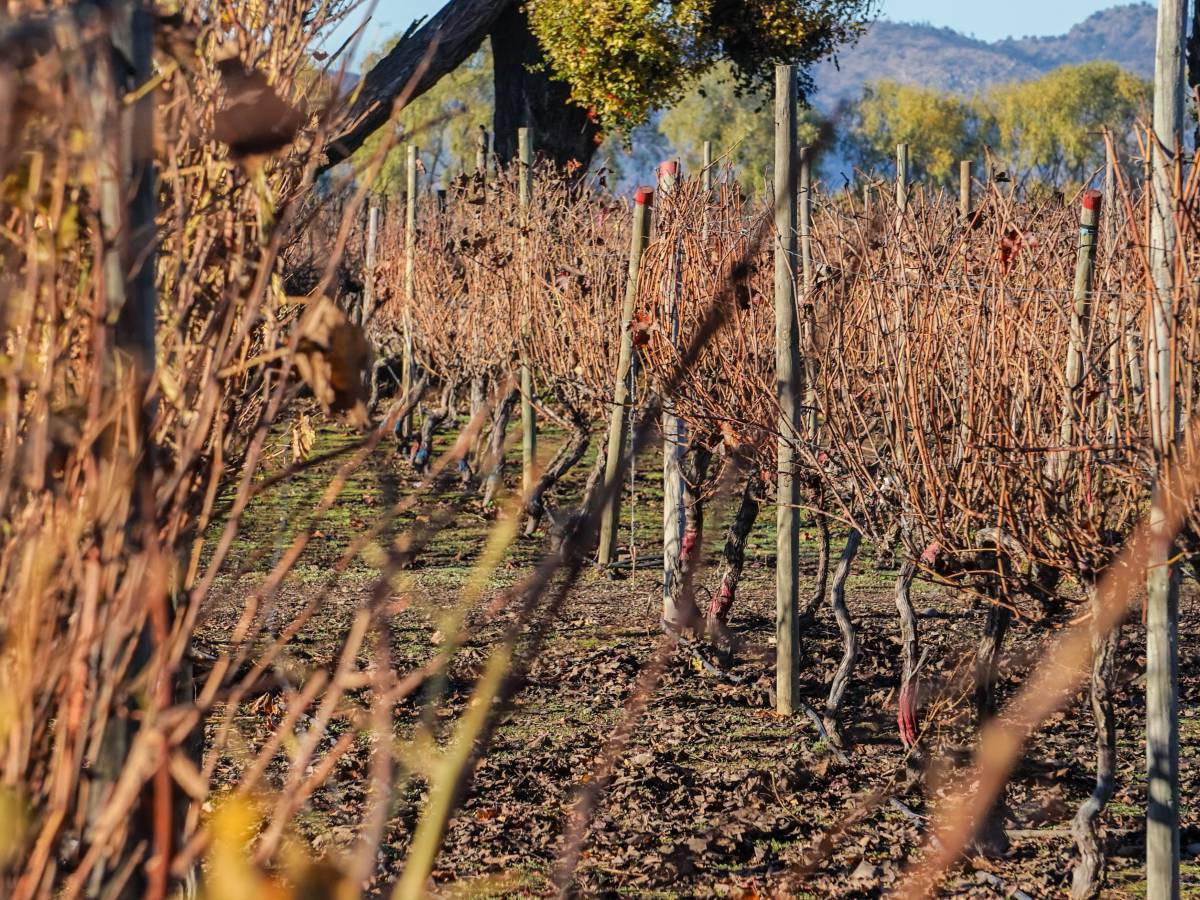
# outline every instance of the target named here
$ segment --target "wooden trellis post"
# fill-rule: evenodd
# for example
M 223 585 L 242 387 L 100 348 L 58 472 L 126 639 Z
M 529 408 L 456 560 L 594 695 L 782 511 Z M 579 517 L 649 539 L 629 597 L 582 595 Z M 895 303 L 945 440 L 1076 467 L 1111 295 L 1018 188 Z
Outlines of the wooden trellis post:
M 798 225 L 804 296 L 801 306 L 805 313 L 801 327 L 803 342 L 802 352 L 808 355 L 804 361 L 804 400 L 808 440 L 815 440 L 817 425 L 817 403 L 815 369 L 816 359 L 813 350 L 815 342 L 815 311 L 813 307 L 814 270 L 812 252 L 812 166 L 813 148 L 805 147 L 800 149 Z
M 663 490 L 664 498 L 663 521 L 663 600 L 662 617 L 665 628 L 677 628 L 682 626 L 682 611 L 675 607 L 672 588 L 673 581 L 680 571 L 679 563 L 685 528 L 685 496 L 682 467 L 686 436 L 683 421 L 675 414 L 672 399 L 664 396 L 661 423 L 663 439 Z M 670 342 L 678 348 L 680 338 L 680 316 L 679 303 L 681 290 L 679 248 L 674 248 L 665 286 L 665 308 Z M 660 196 L 669 196 L 675 188 L 678 175 L 678 161 L 669 161 L 660 165 L 658 171 L 658 187 Z
M 1080 231 L 1073 294 L 1073 306 L 1069 329 L 1069 341 L 1065 369 L 1065 390 L 1060 428 L 1060 444 L 1063 449 L 1052 457 L 1052 474 L 1059 479 L 1064 476 L 1070 455 L 1067 449 L 1074 441 L 1074 427 L 1080 416 L 1082 399 L 1079 395 L 1085 375 L 1085 354 L 1092 318 L 1092 288 L 1099 218 L 1101 210 L 1101 193 L 1089 189 L 1082 196 L 1080 214 Z
M 959 208 L 960 218 L 964 221 L 969 221 L 973 211 L 973 197 L 972 160 L 961 160 L 959 164 L 960 187 L 959 194 Z
M 476 161 L 475 163 L 476 171 L 482 183 L 486 180 L 489 139 L 488 131 L 485 126 L 480 125 L 476 143 Z
M 536 449 L 536 415 L 533 405 L 533 391 L 532 372 L 523 350 L 520 369 L 522 448 L 522 489 L 525 496 L 529 495 L 535 485 Z M 518 130 L 519 202 L 523 218 L 527 217 L 531 203 L 532 189 L 532 167 L 533 157 L 531 128 L 521 126 Z M 523 336 L 527 337 L 528 322 L 522 322 Z M 529 274 L 527 268 L 522 277 L 528 282 Z M 530 299 L 526 290 L 526 303 Z
M 633 214 L 631 243 L 626 291 L 623 308 L 619 355 L 608 434 L 605 475 L 608 500 L 602 512 L 598 553 L 598 563 L 604 567 L 615 561 L 620 518 L 621 490 L 616 480 L 619 476 L 623 449 L 628 436 L 629 419 L 626 408 L 629 397 L 629 381 L 633 357 L 631 325 L 636 306 L 640 260 L 648 242 L 654 189 L 642 187 L 636 191 Z
M 1146 845 L 1148 900 L 1176 900 L 1179 896 L 1179 859 L 1178 603 L 1179 569 L 1173 561 L 1173 536 L 1167 533 L 1160 489 L 1156 488 L 1151 510 L 1152 552 L 1149 564 L 1146 623 L 1146 723 L 1148 786 Z M 1172 190 L 1183 115 L 1184 85 L 1183 53 L 1187 14 L 1183 0 L 1159 0 L 1153 111 L 1150 265 L 1155 287 L 1150 298 L 1151 341 L 1149 398 L 1152 436 L 1160 475 L 1168 463 L 1177 434 L 1178 400 L 1172 363 L 1173 347 L 1172 334 L 1176 232 Z
M 373 310 L 374 304 L 375 273 L 377 262 L 377 247 L 380 210 L 377 200 L 373 197 L 368 206 L 365 257 L 365 273 L 362 298 L 356 322 L 361 325 L 365 325 Z
M 403 289 L 404 303 L 402 315 L 403 343 L 402 372 L 402 392 L 406 398 L 412 388 L 415 379 L 414 364 L 414 343 L 412 329 L 412 309 L 415 303 L 415 268 L 416 222 L 418 179 L 418 147 L 410 143 L 406 150 L 405 240 L 404 278 Z M 412 414 L 408 413 L 402 423 L 398 423 L 401 432 L 406 438 L 412 435 Z
M 896 146 L 896 203 L 901 217 L 907 209 L 909 165 L 909 144 L 901 143 Z
M 802 367 L 794 292 L 796 269 L 796 69 L 790 65 L 776 66 L 774 122 L 775 127 L 774 199 L 776 238 L 775 260 L 776 388 L 779 416 L 777 483 L 776 642 L 776 710 L 788 716 L 796 710 L 795 692 L 799 651 L 799 578 L 798 565 L 800 522 L 798 482 L 794 474 L 794 461 L 791 442 L 800 430 L 800 382 Z
M 154 148 L 154 90 L 145 89 L 152 75 L 155 14 L 140 0 L 119 0 L 109 6 L 107 39 L 94 42 L 92 101 L 98 122 L 97 197 L 103 253 L 102 272 L 109 315 L 115 317 L 112 335 L 116 371 L 126 376 L 122 386 L 136 402 L 135 423 L 141 451 L 134 476 L 143 488 L 150 486 L 149 471 L 157 462 L 151 427 L 155 408 L 152 401 L 142 402 L 156 373 L 157 269 L 157 178 Z M 144 841 L 148 864 L 131 866 L 124 890 L 129 895 L 166 894 L 175 828 L 160 831 L 145 811 L 131 815 L 124 842 L 101 854 L 91 875 L 90 888 L 96 894 L 109 875 L 125 861 L 136 862 L 135 845 Z M 126 683 L 110 698 L 112 715 L 107 715 L 90 773 L 90 795 L 85 836 L 105 811 L 105 798 L 122 778 L 140 726 L 138 716 L 116 714 L 134 711 L 138 705 Z M 174 608 L 166 602 L 161 618 L 151 612 L 131 665 L 150 670 L 149 652 L 166 636 L 153 634 L 169 628 Z M 165 757 L 157 766 L 146 793 L 154 799 L 142 809 L 165 809 L 168 822 L 174 817 L 175 792 Z M 184 663 L 175 682 L 160 665 L 150 687 L 153 704 L 161 711 L 172 705 L 175 689 L 190 682 L 190 664 Z M 127 528 L 142 541 L 147 530 L 157 532 L 157 523 L 145 517 L 146 503 L 131 502 Z
M 705 201 L 702 212 L 702 240 L 707 241 L 709 234 L 709 221 L 710 217 L 709 206 L 712 201 L 712 141 L 705 140 L 702 146 L 702 158 L 701 183 L 704 194 Z

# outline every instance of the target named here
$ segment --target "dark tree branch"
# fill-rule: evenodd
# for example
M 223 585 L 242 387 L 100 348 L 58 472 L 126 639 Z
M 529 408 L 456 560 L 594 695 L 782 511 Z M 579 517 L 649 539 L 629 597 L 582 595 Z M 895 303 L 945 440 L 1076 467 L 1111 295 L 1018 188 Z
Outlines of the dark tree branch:
M 452 0 L 420 28 L 404 38 L 366 74 L 349 116 L 349 127 L 332 140 L 327 150 L 328 168 L 347 158 L 392 117 L 395 101 L 403 95 L 407 104 L 434 86 L 441 78 L 455 69 L 476 51 L 495 23 L 513 0 Z

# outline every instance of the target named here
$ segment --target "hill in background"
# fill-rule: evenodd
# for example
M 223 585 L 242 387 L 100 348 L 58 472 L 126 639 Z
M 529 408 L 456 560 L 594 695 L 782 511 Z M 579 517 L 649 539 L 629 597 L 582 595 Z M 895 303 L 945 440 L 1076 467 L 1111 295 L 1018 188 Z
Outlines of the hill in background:
M 813 72 L 818 89 L 811 99 L 818 108 L 831 109 L 840 101 L 857 99 L 867 81 L 886 79 L 965 94 L 977 93 L 996 83 L 1035 78 L 1060 66 L 1098 60 L 1110 60 L 1145 78 L 1152 77 L 1156 28 L 1156 9 L 1145 2 L 1114 7 L 1095 13 L 1061 36 L 1030 37 L 991 42 L 977 40 L 950 29 L 921 24 L 876 22 L 855 46 L 843 50 L 836 59 L 819 65 Z

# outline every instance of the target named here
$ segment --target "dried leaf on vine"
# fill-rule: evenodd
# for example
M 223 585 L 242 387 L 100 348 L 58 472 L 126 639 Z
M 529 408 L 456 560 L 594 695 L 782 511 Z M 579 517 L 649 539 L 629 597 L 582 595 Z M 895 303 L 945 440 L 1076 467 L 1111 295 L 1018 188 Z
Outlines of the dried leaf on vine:
M 322 297 L 313 301 L 299 322 L 301 333 L 295 360 L 296 366 L 302 378 L 311 388 L 316 399 L 327 412 L 346 413 L 351 424 L 360 425 L 366 422 L 365 402 L 367 395 L 362 373 L 370 365 L 370 349 L 362 329 L 349 321 L 345 314 L 330 299 Z
M 281 98 L 262 72 L 249 68 L 239 59 L 230 59 L 218 64 L 227 95 L 214 119 L 213 137 L 229 146 L 234 158 L 245 159 L 271 155 L 290 145 L 306 120 L 308 113 Z

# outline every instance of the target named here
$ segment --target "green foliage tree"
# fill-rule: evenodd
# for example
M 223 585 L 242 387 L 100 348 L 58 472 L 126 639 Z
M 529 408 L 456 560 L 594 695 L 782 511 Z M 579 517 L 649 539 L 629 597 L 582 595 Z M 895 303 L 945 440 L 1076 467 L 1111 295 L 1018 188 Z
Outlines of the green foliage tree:
M 896 145 L 908 142 L 911 174 L 918 178 L 928 178 L 938 183 L 949 184 L 956 175 L 957 160 L 977 154 L 980 144 L 981 123 L 977 108 L 970 100 L 952 94 L 886 80 L 866 84 L 862 98 L 851 106 L 843 139 L 848 155 L 855 164 L 866 171 L 888 171 L 894 164 Z
M 428 178 L 436 179 L 474 170 L 479 126 L 490 126 L 493 110 L 493 80 L 491 47 L 486 42 L 473 56 L 441 80 L 430 90 L 405 107 L 396 122 L 397 133 L 419 145 Z M 372 188 L 383 196 L 396 196 L 403 192 L 405 183 L 405 148 L 398 142 L 389 152 Z M 384 137 L 382 130 L 369 137 L 354 156 L 355 165 L 361 165 L 373 157 Z M 370 67 L 399 39 L 397 35 L 384 47 L 367 57 L 365 64 Z
M 754 191 L 762 190 L 774 157 L 774 135 L 771 94 L 764 90 L 738 91 L 731 64 L 722 62 L 706 73 L 688 93 L 661 117 L 659 128 L 677 152 L 687 170 L 697 170 L 702 163 L 703 141 L 712 141 L 714 157 L 728 154 L 736 175 L 743 185 Z M 829 124 L 813 109 L 803 109 L 799 117 L 798 139 L 802 145 L 817 145 L 827 142 Z
M 1148 115 L 1151 84 L 1110 62 L 1091 62 L 1078 65 L 1061 67 L 1036 80 L 999 85 L 988 92 L 982 103 L 982 116 L 987 120 L 989 142 L 1016 170 L 1031 172 L 1046 183 L 1059 184 L 1066 178 L 1081 181 L 1103 162 L 1103 143 L 1097 134 L 1105 127 L 1129 150 L 1134 146 L 1133 129 L 1139 115 Z
M 552 73 L 570 83 L 572 98 L 605 127 L 624 131 L 644 122 L 652 109 L 669 108 L 682 99 L 697 79 L 714 69 L 723 60 L 729 63 L 725 73 L 745 95 L 770 87 L 775 63 L 811 64 L 831 54 L 839 45 L 856 38 L 874 10 L 875 0 L 628 0 L 527 0 L 525 9 Z M 805 76 L 800 88 L 810 91 L 812 82 Z

